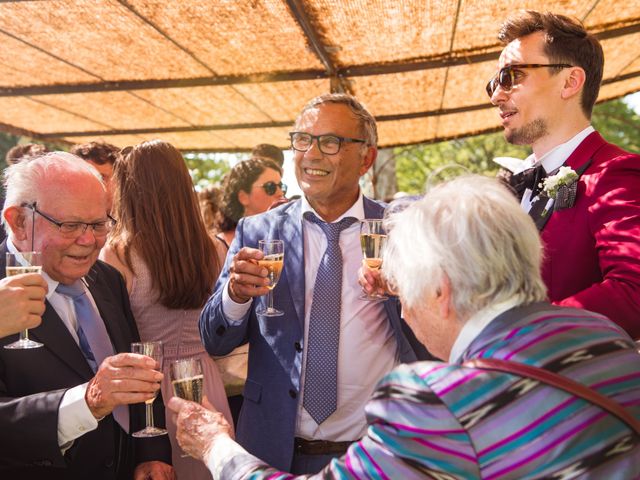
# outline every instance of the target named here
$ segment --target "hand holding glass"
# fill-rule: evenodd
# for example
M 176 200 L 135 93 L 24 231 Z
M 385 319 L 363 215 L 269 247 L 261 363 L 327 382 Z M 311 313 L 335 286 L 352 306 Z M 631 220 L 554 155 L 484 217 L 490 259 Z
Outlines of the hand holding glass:
M 382 253 L 386 244 L 387 236 L 383 228 L 383 219 L 365 219 L 360 221 L 360 238 L 364 261 L 368 268 L 375 270 L 379 270 L 382 265 Z M 364 294 L 359 298 L 367 300 L 385 300 L 389 297 L 375 293 L 369 294 Z
M 259 315 L 270 316 L 280 316 L 285 313 L 273 307 L 273 291 L 279 280 L 283 268 L 284 252 L 284 242 L 281 240 L 259 240 L 259 248 L 264 255 L 263 259 L 258 261 L 258 264 L 268 270 L 268 278 L 270 282 L 267 286 L 269 289 L 267 301 L 267 307 L 259 309 L 256 313 Z
M 31 252 L 6 253 L 6 276 L 8 277 L 26 273 L 41 273 L 42 267 L 40 252 L 29 251 Z M 19 340 L 5 346 L 6 349 L 29 349 L 42 347 L 43 344 L 29 339 L 28 334 L 28 329 L 23 330 L 25 331 L 20 332 L 20 336 Z
M 163 360 L 163 344 L 159 341 L 153 342 L 137 342 L 131 344 L 131 352 L 148 356 L 156 361 L 156 369 L 161 372 Z M 139 438 L 153 437 L 167 434 L 167 430 L 165 429 L 155 427 L 153 415 L 153 403 L 157 397 L 157 391 L 155 396 L 145 402 L 146 416 L 146 427 L 142 430 L 133 433 L 132 436 Z

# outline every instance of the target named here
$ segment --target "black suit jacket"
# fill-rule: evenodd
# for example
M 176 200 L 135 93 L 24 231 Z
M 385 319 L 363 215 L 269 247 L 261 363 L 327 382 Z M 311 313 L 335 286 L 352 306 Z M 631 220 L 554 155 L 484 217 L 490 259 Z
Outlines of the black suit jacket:
M 166 436 L 149 439 L 134 439 L 123 431 L 111 415 L 101 420 L 97 429 L 78 437 L 63 457 L 58 445 L 57 432 L 58 408 L 66 389 L 89 381 L 94 375 L 77 344 L 52 306 L 47 302 L 42 324 L 30 332 L 30 337 L 44 344 L 42 348 L 27 350 L 8 350 L 1 347 L 15 340 L 17 335 L 0 339 L 0 477 L 49 479 L 53 478 L 76 479 L 131 479 L 134 466 L 144 461 L 159 460 L 170 463 L 170 446 Z M 139 339 L 123 278 L 116 269 L 98 260 L 85 278 L 113 344 L 116 352 L 129 352 L 131 342 Z M 144 427 L 144 405 L 130 406 L 131 432 Z M 5 276 L 6 242 L 0 245 L 0 279 Z M 159 425 L 164 423 L 164 411 L 161 401 L 155 401 L 155 416 Z

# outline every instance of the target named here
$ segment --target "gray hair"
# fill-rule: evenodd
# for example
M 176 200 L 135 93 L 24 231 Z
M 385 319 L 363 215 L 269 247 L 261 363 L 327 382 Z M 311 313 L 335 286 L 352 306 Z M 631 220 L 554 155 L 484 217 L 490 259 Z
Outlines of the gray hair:
M 24 161 L 8 166 L 4 172 L 4 184 L 6 195 L 2 215 L 5 231 L 10 235 L 10 229 L 4 218 L 4 211 L 11 206 L 21 206 L 38 202 L 38 194 L 52 175 L 58 174 L 65 176 L 75 173 L 84 173 L 95 177 L 106 191 L 105 185 L 98 171 L 88 163 L 77 156 L 66 152 L 56 151 L 31 157 Z
M 358 119 L 360 123 L 361 134 L 363 135 L 367 146 L 377 146 L 378 136 L 376 122 L 372 115 L 361 102 L 351 95 L 342 93 L 329 93 L 318 96 L 314 98 L 306 104 L 295 121 L 296 126 L 300 123 L 302 116 L 309 110 L 319 107 L 320 105 L 329 103 L 346 105 Z
M 497 180 L 470 174 L 439 185 L 403 211 L 390 215 L 386 222 L 388 241 L 384 254 L 384 273 L 391 286 L 397 290 L 403 303 L 410 308 L 416 308 L 425 296 L 435 294 L 446 278 L 450 281 L 453 305 L 459 319 L 465 319 L 485 306 L 515 297 L 519 304 L 526 304 L 546 299 L 546 288 L 541 278 L 540 269 L 542 257 L 542 248 L 538 232 L 531 218 L 521 208 L 511 192 Z

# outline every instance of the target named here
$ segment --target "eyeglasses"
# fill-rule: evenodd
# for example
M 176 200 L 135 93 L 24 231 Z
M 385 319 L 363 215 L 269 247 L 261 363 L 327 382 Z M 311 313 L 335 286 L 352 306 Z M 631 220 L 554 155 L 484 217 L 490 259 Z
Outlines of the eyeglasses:
M 554 68 L 570 68 L 574 65 L 566 64 L 514 64 L 503 67 L 487 84 L 486 91 L 490 98 L 491 98 L 499 85 L 505 92 L 509 92 L 512 88 L 519 75 L 519 69 L 532 68 L 541 68 L 545 67 Z
M 266 194 L 270 196 L 274 195 L 279 187 L 283 194 L 286 194 L 287 190 L 287 185 L 282 182 L 269 181 L 261 185 L 255 185 L 252 187 L 259 187 L 263 188 Z
M 339 152 L 343 142 L 348 143 L 366 143 L 366 141 L 362 139 L 356 139 L 329 134 L 316 136 L 302 132 L 290 132 L 291 144 L 292 148 L 297 151 L 306 152 L 312 147 L 313 141 L 315 138 L 317 141 L 318 147 L 321 152 L 328 155 L 333 155 Z
M 90 226 L 95 237 L 100 237 L 106 236 L 112 229 L 116 222 L 112 217 L 108 215 L 108 220 L 90 223 L 82 222 L 60 222 L 45 214 L 36 208 L 36 204 L 32 204 L 28 205 L 22 205 L 22 206 L 30 209 L 57 227 L 62 235 L 67 238 L 75 238 L 79 237 L 86 232 L 87 228 Z

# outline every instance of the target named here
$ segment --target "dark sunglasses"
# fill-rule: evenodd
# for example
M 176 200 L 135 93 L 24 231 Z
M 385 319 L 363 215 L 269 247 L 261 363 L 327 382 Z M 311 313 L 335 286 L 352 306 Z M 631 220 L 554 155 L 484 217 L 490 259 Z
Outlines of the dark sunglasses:
M 490 99 L 499 85 L 503 91 L 508 92 L 512 89 L 516 79 L 516 74 L 519 69 L 532 68 L 541 68 L 545 67 L 554 68 L 570 68 L 574 65 L 564 64 L 512 64 L 501 69 L 486 85 L 486 91 Z
M 277 183 L 273 181 L 269 181 L 261 185 L 254 185 L 254 187 L 259 187 L 263 188 L 266 194 L 270 196 L 274 195 L 279 187 L 283 194 L 286 194 L 287 190 L 287 185 L 282 182 Z

